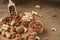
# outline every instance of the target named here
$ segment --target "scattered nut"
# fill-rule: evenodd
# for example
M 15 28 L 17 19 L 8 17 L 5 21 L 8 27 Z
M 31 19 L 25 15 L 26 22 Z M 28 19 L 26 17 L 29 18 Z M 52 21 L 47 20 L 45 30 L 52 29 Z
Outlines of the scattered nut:
M 58 15 L 53 15 L 53 17 L 56 17 Z
M 56 28 L 51 28 L 52 31 L 56 31 Z
M 40 8 L 40 5 L 35 5 L 35 8 Z

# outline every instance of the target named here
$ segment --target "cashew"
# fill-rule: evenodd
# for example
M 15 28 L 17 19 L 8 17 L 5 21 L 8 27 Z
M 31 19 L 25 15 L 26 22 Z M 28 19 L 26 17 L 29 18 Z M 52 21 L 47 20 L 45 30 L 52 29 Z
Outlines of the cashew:
M 7 38 L 10 38 L 10 36 L 9 32 L 6 31 L 5 34 Z
M 5 24 L 3 24 L 1 28 L 5 30 L 8 30 L 9 26 Z
M 15 22 L 15 20 L 13 20 L 10 25 L 12 26 Z
M 2 35 L 4 36 L 5 35 L 5 31 L 2 31 Z
M 52 31 L 56 31 L 56 28 L 51 28 Z
M 33 14 L 31 13 L 26 12 L 23 14 L 25 14 L 22 19 L 27 21 L 31 21 L 29 20 L 33 19 Z
M 28 30 L 25 26 L 24 29 L 24 33 L 28 31 Z
M 40 40 L 40 37 L 36 36 L 35 38 L 39 40 Z
M 35 8 L 40 8 L 40 5 L 35 5 Z
M 29 16 L 23 16 L 23 18 L 22 19 L 27 21 L 31 21 L 30 20 Z
M 38 15 L 38 13 L 34 11 L 32 11 L 32 14 Z

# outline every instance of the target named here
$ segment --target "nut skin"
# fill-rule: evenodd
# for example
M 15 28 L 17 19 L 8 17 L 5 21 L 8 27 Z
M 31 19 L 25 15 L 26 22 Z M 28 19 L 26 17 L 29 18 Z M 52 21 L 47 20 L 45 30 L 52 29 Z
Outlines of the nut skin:
M 38 33 L 38 34 L 43 32 L 43 24 L 41 22 L 35 21 L 31 21 L 29 24 L 29 30 L 31 30 Z

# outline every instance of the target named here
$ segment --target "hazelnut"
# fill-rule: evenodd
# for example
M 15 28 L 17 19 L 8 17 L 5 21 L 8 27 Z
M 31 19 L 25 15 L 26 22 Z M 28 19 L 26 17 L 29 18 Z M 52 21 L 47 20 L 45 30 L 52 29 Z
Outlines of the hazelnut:
M 24 28 L 20 26 L 16 28 L 16 32 L 19 33 L 23 33 L 24 32 Z

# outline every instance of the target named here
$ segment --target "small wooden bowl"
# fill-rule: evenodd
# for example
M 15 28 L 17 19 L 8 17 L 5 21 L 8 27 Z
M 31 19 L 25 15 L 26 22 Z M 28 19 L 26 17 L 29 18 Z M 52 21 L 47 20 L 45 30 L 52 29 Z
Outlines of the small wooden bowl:
M 36 32 L 39 34 L 43 32 L 43 24 L 41 22 L 35 21 L 31 21 L 29 24 L 29 30 Z

